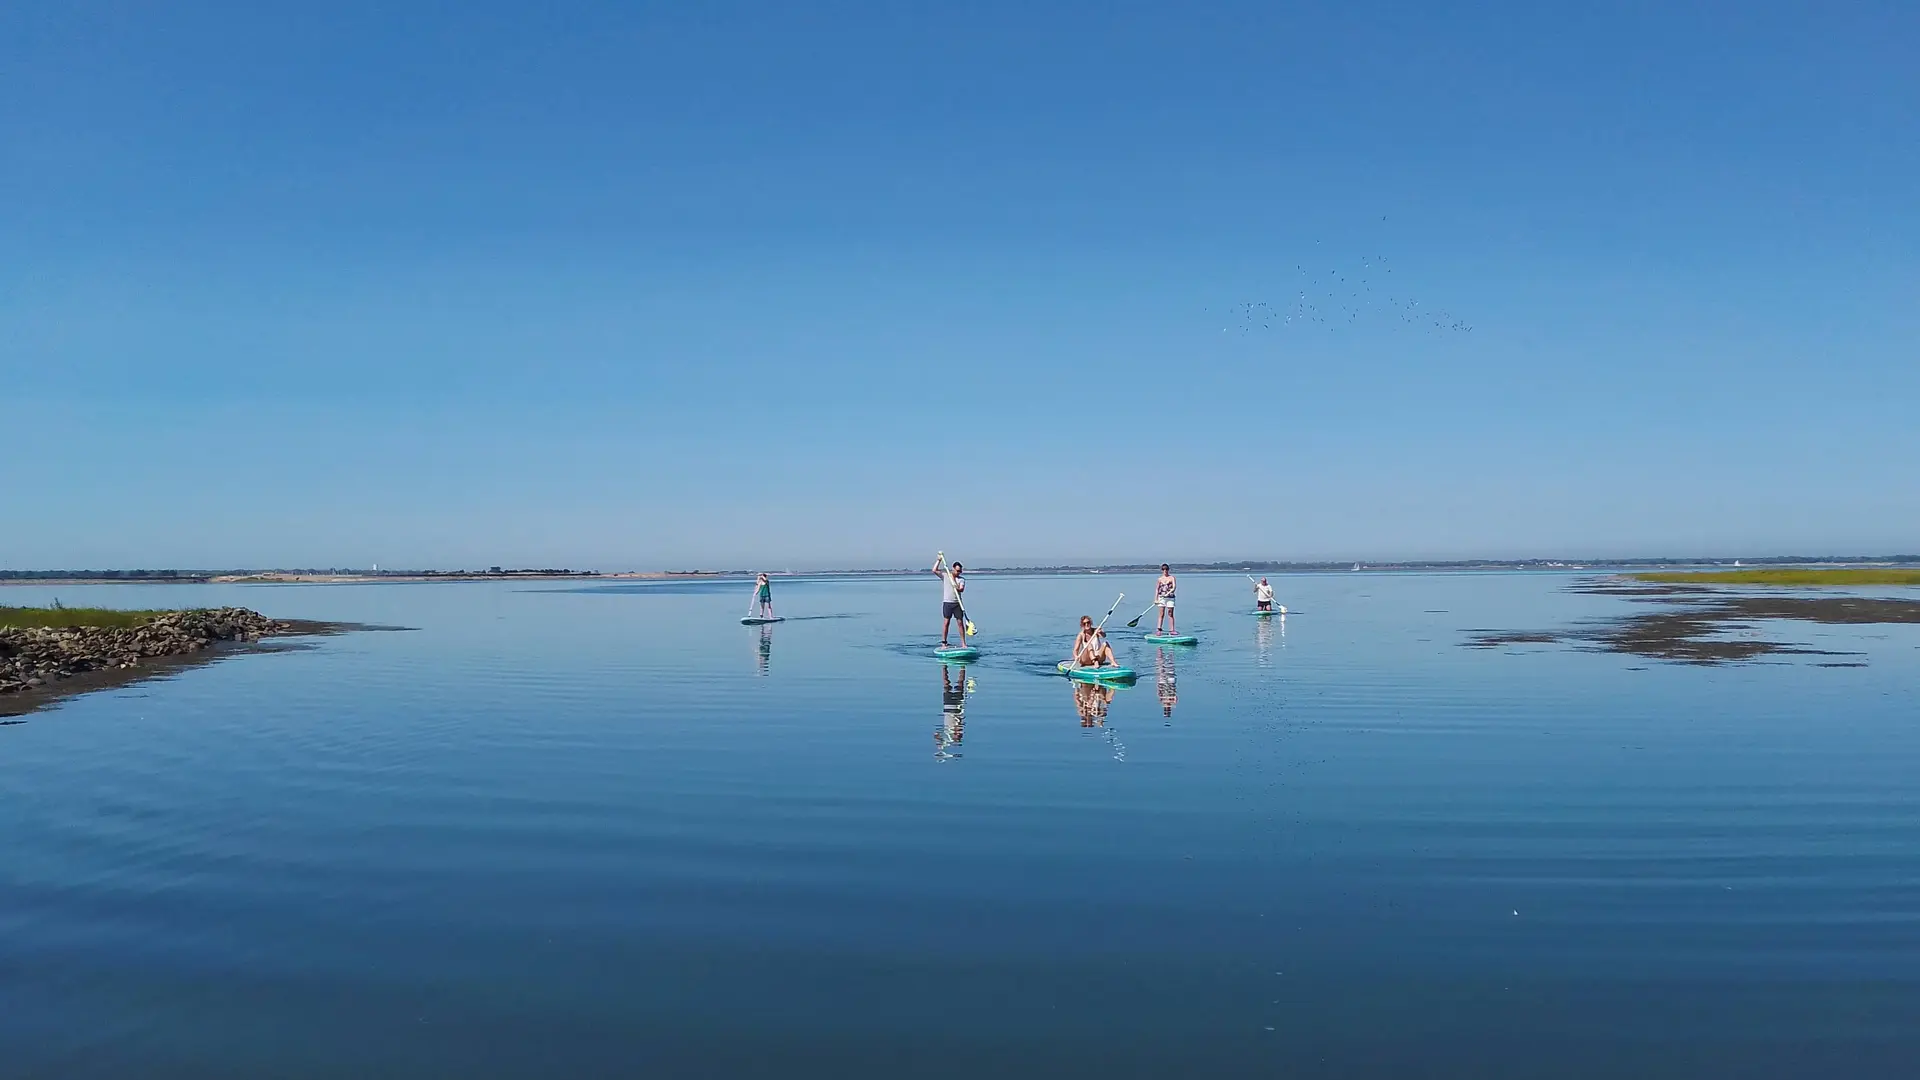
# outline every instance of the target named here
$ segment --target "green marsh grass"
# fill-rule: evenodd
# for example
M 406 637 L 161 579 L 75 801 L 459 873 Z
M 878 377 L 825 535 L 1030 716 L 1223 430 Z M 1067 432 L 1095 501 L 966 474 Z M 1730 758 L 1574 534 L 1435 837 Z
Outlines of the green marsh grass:
M 56 603 L 54 607 L 43 608 L 0 606 L 0 629 L 33 628 L 67 628 L 90 627 L 123 628 L 141 625 L 164 612 L 156 610 L 129 610 L 86 608 L 67 608 Z

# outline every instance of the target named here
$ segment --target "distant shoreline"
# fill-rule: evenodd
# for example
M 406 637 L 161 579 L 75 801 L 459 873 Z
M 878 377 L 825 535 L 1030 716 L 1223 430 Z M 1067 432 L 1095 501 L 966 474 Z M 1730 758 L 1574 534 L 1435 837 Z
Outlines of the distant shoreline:
M 551 580 L 593 581 L 604 580 L 662 579 L 707 575 L 676 572 L 570 573 L 508 572 L 497 574 L 482 572 L 429 572 L 394 574 L 348 574 L 259 571 L 212 574 L 190 574 L 138 576 L 107 573 L 90 576 L 78 573 L 64 577 L 28 577 L 0 575 L 0 586 L 46 585 L 57 586 L 117 584 L 341 584 Z
M 1920 555 L 1755 558 L 1649 558 L 1614 560 L 1514 559 L 1289 562 L 1253 560 L 1233 562 L 1174 562 L 1171 567 L 1181 573 L 1232 573 L 1423 572 L 1520 571 L 1618 573 L 1692 571 L 1732 572 L 1753 569 L 1869 568 L 1890 570 L 1920 567 Z M 759 571 L 752 569 L 612 572 L 557 570 L 354 572 L 261 570 L 255 571 L 0 571 L 0 585 L 73 586 L 103 584 L 237 584 L 294 585 L 515 581 L 659 581 L 696 579 L 719 580 L 749 578 Z M 1159 562 L 1130 564 L 994 566 L 974 565 L 973 572 L 988 574 L 1132 574 L 1157 572 Z M 769 572 L 775 577 L 845 576 L 886 576 L 922 573 L 925 568 L 845 568 Z

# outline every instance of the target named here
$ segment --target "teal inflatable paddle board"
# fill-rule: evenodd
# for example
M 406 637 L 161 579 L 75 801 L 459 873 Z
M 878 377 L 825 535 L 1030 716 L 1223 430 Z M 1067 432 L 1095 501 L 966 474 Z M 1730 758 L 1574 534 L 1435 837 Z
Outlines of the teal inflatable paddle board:
M 774 617 L 770 618 L 753 616 L 746 616 L 740 620 L 742 624 L 749 625 L 755 625 L 772 623 L 784 621 L 784 617 Z
M 965 661 L 977 659 L 981 655 L 979 649 L 969 646 L 961 647 L 940 647 L 935 649 L 933 655 L 944 661 Z
M 1288 613 L 1283 609 L 1275 609 L 1271 610 L 1255 610 L 1250 613 L 1255 617 L 1262 617 L 1283 616 Z
M 1164 645 L 1192 645 L 1197 644 L 1197 637 L 1193 635 L 1148 633 L 1142 638 L 1147 644 Z
M 1085 682 L 1133 682 L 1137 676 L 1133 669 L 1121 666 L 1087 667 L 1074 667 L 1070 661 L 1060 661 L 1057 666 L 1057 671 L 1073 679 Z

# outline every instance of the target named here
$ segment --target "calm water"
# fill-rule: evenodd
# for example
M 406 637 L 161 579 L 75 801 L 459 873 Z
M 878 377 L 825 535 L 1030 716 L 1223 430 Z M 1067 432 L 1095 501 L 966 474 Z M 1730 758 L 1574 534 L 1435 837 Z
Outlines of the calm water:
M 132 606 L 238 603 L 278 615 L 417 626 L 329 639 L 307 652 L 247 656 L 65 704 L 0 733 L 0 1076 L 887 1076 L 1767 1077 L 1920 1076 L 1920 627 L 1799 628 L 1794 637 L 1866 653 L 1864 669 L 1797 663 L 1698 668 L 1545 647 L 1462 649 L 1463 629 L 1544 627 L 1627 608 L 1541 575 L 1332 575 L 1277 578 L 1286 624 L 1252 620 L 1244 578 L 1183 575 L 1180 613 L 1201 646 L 1155 651 L 1121 627 L 1151 596 L 1148 577 L 975 578 L 969 595 L 987 656 L 962 671 L 931 660 L 938 582 L 902 579 L 777 582 L 782 625 L 743 627 L 744 584 L 10 588 L 5 597 Z M 1115 644 L 1143 678 L 1104 704 L 1047 675 L 1081 613 L 1100 614 L 1124 588 Z

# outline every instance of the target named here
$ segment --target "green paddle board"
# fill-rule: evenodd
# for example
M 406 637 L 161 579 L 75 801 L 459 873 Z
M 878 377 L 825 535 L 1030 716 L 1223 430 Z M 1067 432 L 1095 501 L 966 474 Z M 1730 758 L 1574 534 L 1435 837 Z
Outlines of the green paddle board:
M 1120 666 L 1088 667 L 1074 667 L 1070 661 L 1060 661 L 1057 666 L 1057 671 L 1073 679 L 1085 682 L 1133 682 L 1137 676 L 1132 668 Z
M 962 647 L 937 647 L 932 655 L 944 661 L 964 661 L 977 659 L 981 655 L 979 649 L 969 646 Z
M 1197 637 L 1193 635 L 1148 633 L 1142 638 L 1147 644 L 1164 645 L 1192 645 L 1197 644 Z
M 765 624 L 784 621 L 784 617 L 774 617 L 770 618 L 751 616 L 746 616 L 741 619 L 741 623 L 747 625 L 754 625 Z
M 1283 609 L 1276 609 L 1272 610 L 1255 610 L 1249 613 L 1256 617 L 1262 617 L 1283 616 L 1288 613 Z

